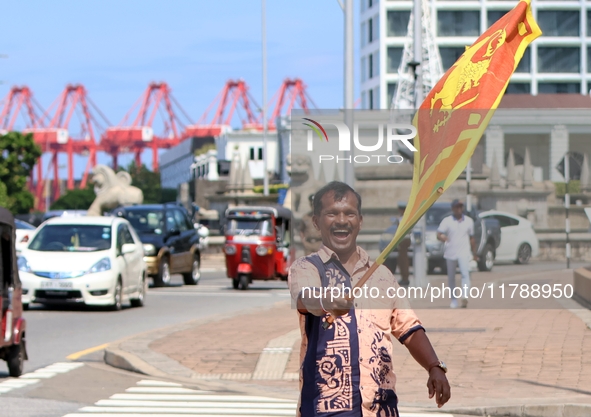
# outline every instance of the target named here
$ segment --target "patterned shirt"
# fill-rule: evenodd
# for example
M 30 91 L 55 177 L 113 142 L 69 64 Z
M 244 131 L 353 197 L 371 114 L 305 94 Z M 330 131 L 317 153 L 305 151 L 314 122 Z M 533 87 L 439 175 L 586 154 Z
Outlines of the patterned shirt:
M 326 317 L 322 310 L 314 311 L 308 308 L 309 313 L 304 314 L 298 313 L 302 338 L 300 356 L 300 386 L 301 392 L 297 415 L 302 417 L 347 416 L 379 417 L 384 416 L 397 416 L 397 398 L 395 392 L 396 377 L 393 370 L 391 334 L 402 343 L 415 331 L 423 328 L 406 298 L 380 297 L 359 297 L 354 299 L 354 306 L 348 314 L 337 318 L 329 329 L 323 330 L 322 323 Z M 360 257 L 350 277 L 333 251 L 322 245 L 319 252 L 296 260 L 289 270 L 289 286 L 294 302 L 304 287 L 320 288 L 343 285 L 353 287 L 372 265 L 367 254 L 361 247 L 356 247 Z M 384 290 L 389 287 L 399 288 L 395 278 L 386 267 L 380 266 L 367 282 L 368 288 L 375 287 Z

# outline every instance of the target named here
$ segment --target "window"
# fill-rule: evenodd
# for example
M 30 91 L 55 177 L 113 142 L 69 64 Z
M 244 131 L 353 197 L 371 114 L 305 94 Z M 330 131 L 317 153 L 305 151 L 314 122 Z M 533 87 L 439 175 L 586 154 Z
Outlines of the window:
M 498 220 L 501 228 L 502 228 L 510 226 L 515 226 L 519 224 L 519 221 L 510 217 L 501 215 L 498 215 L 494 216 L 490 216 Z
M 580 36 L 580 29 L 579 22 L 580 24 L 579 11 L 574 10 L 570 11 L 544 10 L 538 11 L 538 16 L 537 20 L 544 36 Z
M 367 43 L 367 25 L 364 21 L 361 26 L 361 47 L 364 47 Z
M 262 154 L 262 148 L 260 147 L 250 147 L 249 152 L 249 159 L 252 160 L 261 160 L 263 159 Z
M 479 17 L 479 11 L 438 11 L 438 36 L 478 36 L 480 32 Z
M 189 230 L 187 223 L 187 221 L 183 213 L 179 210 L 174 210 L 174 214 L 175 220 L 178 226 L 180 231 L 183 232 Z
M 252 146 L 249 150 L 249 158 L 250 160 L 254 160 L 255 158 L 255 150 Z
M 369 66 L 368 73 L 368 77 L 369 79 L 373 78 L 374 74 L 374 55 L 372 54 L 371 53 L 368 57 L 368 62 Z
M 364 90 L 361 94 L 361 98 L 362 104 L 361 102 L 362 109 L 366 109 L 368 108 L 367 103 L 367 95 L 365 91 Z
M 373 25 L 374 27 L 373 20 L 375 19 L 371 18 L 368 21 L 368 43 L 372 43 L 374 39 L 373 37 L 374 33 Z
M 166 227 L 167 232 L 169 232 L 172 230 L 180 230 L 173 213 L 172 211 L 168 210 L 165 215 Z
M 392 102 L 394 98 L 396 93 L 397 83 L 388 83 L 387 88 L 387 95 L 388 93 L 387 104 L 388 108 L 391 108 L 392 106 Z
M 258 160 L 263 160 L 263 149 L 264 148 L 260 147 L 258 149 Z
M 488 27 L 492 26 L 492 25 L 504 16 L 508 11 L 506 10 L 489 10 L 487 13 L 487 19 Z
M 538 92 L 541 94 L 546 94 L 565 93 L 576 94 L 580 93 L 580 83 L 576 82 L 571 83 L 538 83 Z
M 387 54 L 387 73 L 397 73 L 402 59 L 403 49 L 402 47 L 388 47 Z
M 591 47 L 587 47 L 587 73 L 591 73 Z
M 527 73 L 531 71 L 531 52 L 530 48 L 526 49 L 522 58 L 520 62 L 517 67 L 515 72 L 520 73 Z
M 531 92 L 531 87 L 530 83 L 513 83 L 511 82 L 508 86 L 506 92 L 508 94 L 530 94 Z
M 406 36 L 407 32 L 410 15 L 410 11 L 388 11 L 387 16 L 387 36 L 394 37 L 399 37 Z
M 374 109 L 374 108 L 373 103 L 374 105 L 373 98 L 374 98 L 373 91 L 371 88 L 368 92 L 369 109 L 371 110 Z
M 575 73 L 580 71 L 580 49 L 576 47 L 538 47 L 538 71 L 546 73 Z
M 446 70 L 450 68 L 464 52 L 466 48 L 460 47 L 440 47 L 440 53 L 444 70 Z
M 362 57 L 361 60 L 361 80 L 362 82 L 366 80 L 367 78 L 366 69 L 367 61 L 366 57 Z
M 374 53 L 374 75 L 377 76 L 380 74 L 380 57 L 379 50 Z
M 588 10 L 587 13 L 587 37 L 591 37 L 591 10 Z

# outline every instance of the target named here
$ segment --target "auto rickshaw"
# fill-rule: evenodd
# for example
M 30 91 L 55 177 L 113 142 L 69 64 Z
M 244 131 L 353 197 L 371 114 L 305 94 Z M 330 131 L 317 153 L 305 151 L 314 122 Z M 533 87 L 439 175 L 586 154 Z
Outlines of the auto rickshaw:
M 246 290 L 253 280 L 287 280 L 288 269 L 293 258 L 290 245 L 290 233 L 291 211 L 280 206 L 272 207 L 239 206 L 227 210 L 225 215 L 226 219 L 225 234 L 226 239 L 224 248 L 228 278 L 232 279 L 233 288 Z
M 1 314 L 0 337 L 0 359 L 4 359 L 7 363 L 10 376 L 17 377 L 22 374 L 24 362 L 28 358 L 25 344 L 26 322 L 22 315 L 23 309 L 21 299 L 22 289 L 19 277 L 15 245 L 15 224 L 13 216 L 7 209 L 0 207 L 0 308 Z

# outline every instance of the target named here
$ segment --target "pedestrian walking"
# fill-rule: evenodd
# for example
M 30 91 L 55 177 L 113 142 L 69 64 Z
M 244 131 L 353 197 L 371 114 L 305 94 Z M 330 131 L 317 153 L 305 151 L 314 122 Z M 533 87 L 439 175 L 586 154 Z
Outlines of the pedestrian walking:
M 361 198 L 349 185 L 339 182 L 330 182 L 314 195 L 313 222 L 322 235 L 322 246 L 318 251 L 294 262 L 289 273 L 289 285 L 292 297 L 297 307 L 302 337 L 301 351 L 300 384 L 301 389 L 297 415 L 303 417 L 337 416 L 350 417 L 398 416 L 398 398 L 395 391 L 396 378 L 392 361 L 392 335 L 407 348 L 413 357 L 426 371 L 429 398 L 434 398 L 439 408 L 450 399 L 450 387 L 445 374 L 448 368 L 438 358 L 419 319 L 410 307 L 408 299 L 396 297 L 380 299 L 376 302 L 365 298 L 331 297 L 330 293 L 321 294 L 321 289 L 352 288 L 372 265 L 367 252 L 357 245 L 356 239 L 362 227 Z M 381 264 L 367 282 L 367 287 L 379 287 L 385 284 L 396 289 L 400 288 L 391 272 Z M 306 289 L 318 289 L 320 297 L 306 297 Z M 330 315 L 335 321 L 328 327 L 322 326 Z
M 464 203 L 457 199 L 451 203 L 452 211 L 452 215 L 444 218 L 441 222 L 437 230 L 437 239 L 445 243 L 444 250 L 444 257 L 446 260 L 448 280 L 448 285 L 451 290 L 451 308 L 466 308 L 468 304 L 468 295 L 471 284 L 470 279 L 470 261 L 473 259 L 478 262 L 478 259 L 474 237 L 474 222 L 470 217 L 464 214 Z M 456 268 L 459 268 L 461 276 L 461 286 L 462 290 L 461 303 L 459 304 L 454 292 L 456 285 Z

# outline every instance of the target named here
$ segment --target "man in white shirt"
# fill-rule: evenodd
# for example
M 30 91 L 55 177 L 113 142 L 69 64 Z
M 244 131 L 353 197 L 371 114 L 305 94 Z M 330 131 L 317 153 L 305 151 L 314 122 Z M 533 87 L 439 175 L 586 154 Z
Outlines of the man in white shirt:
M 447 264 L 448 284 L 451 289 L 451 308 L 459 308 L 458 301 L 454 295 L 456 267 L 460 268 L 462 294 L 461 307 L 466 309 L 468 301 L 468 292 L 470 288 L 470 260 L 473 259 L 477 261 L 478 259 L 474 237 L 474 221 L 463 213 L 464 205 L 462 201 L 456 199 L 452 203 L 452 215 L 443 219 L 437 230 L 437 239 L 445 243 L 444 250 L 444 256 Z

